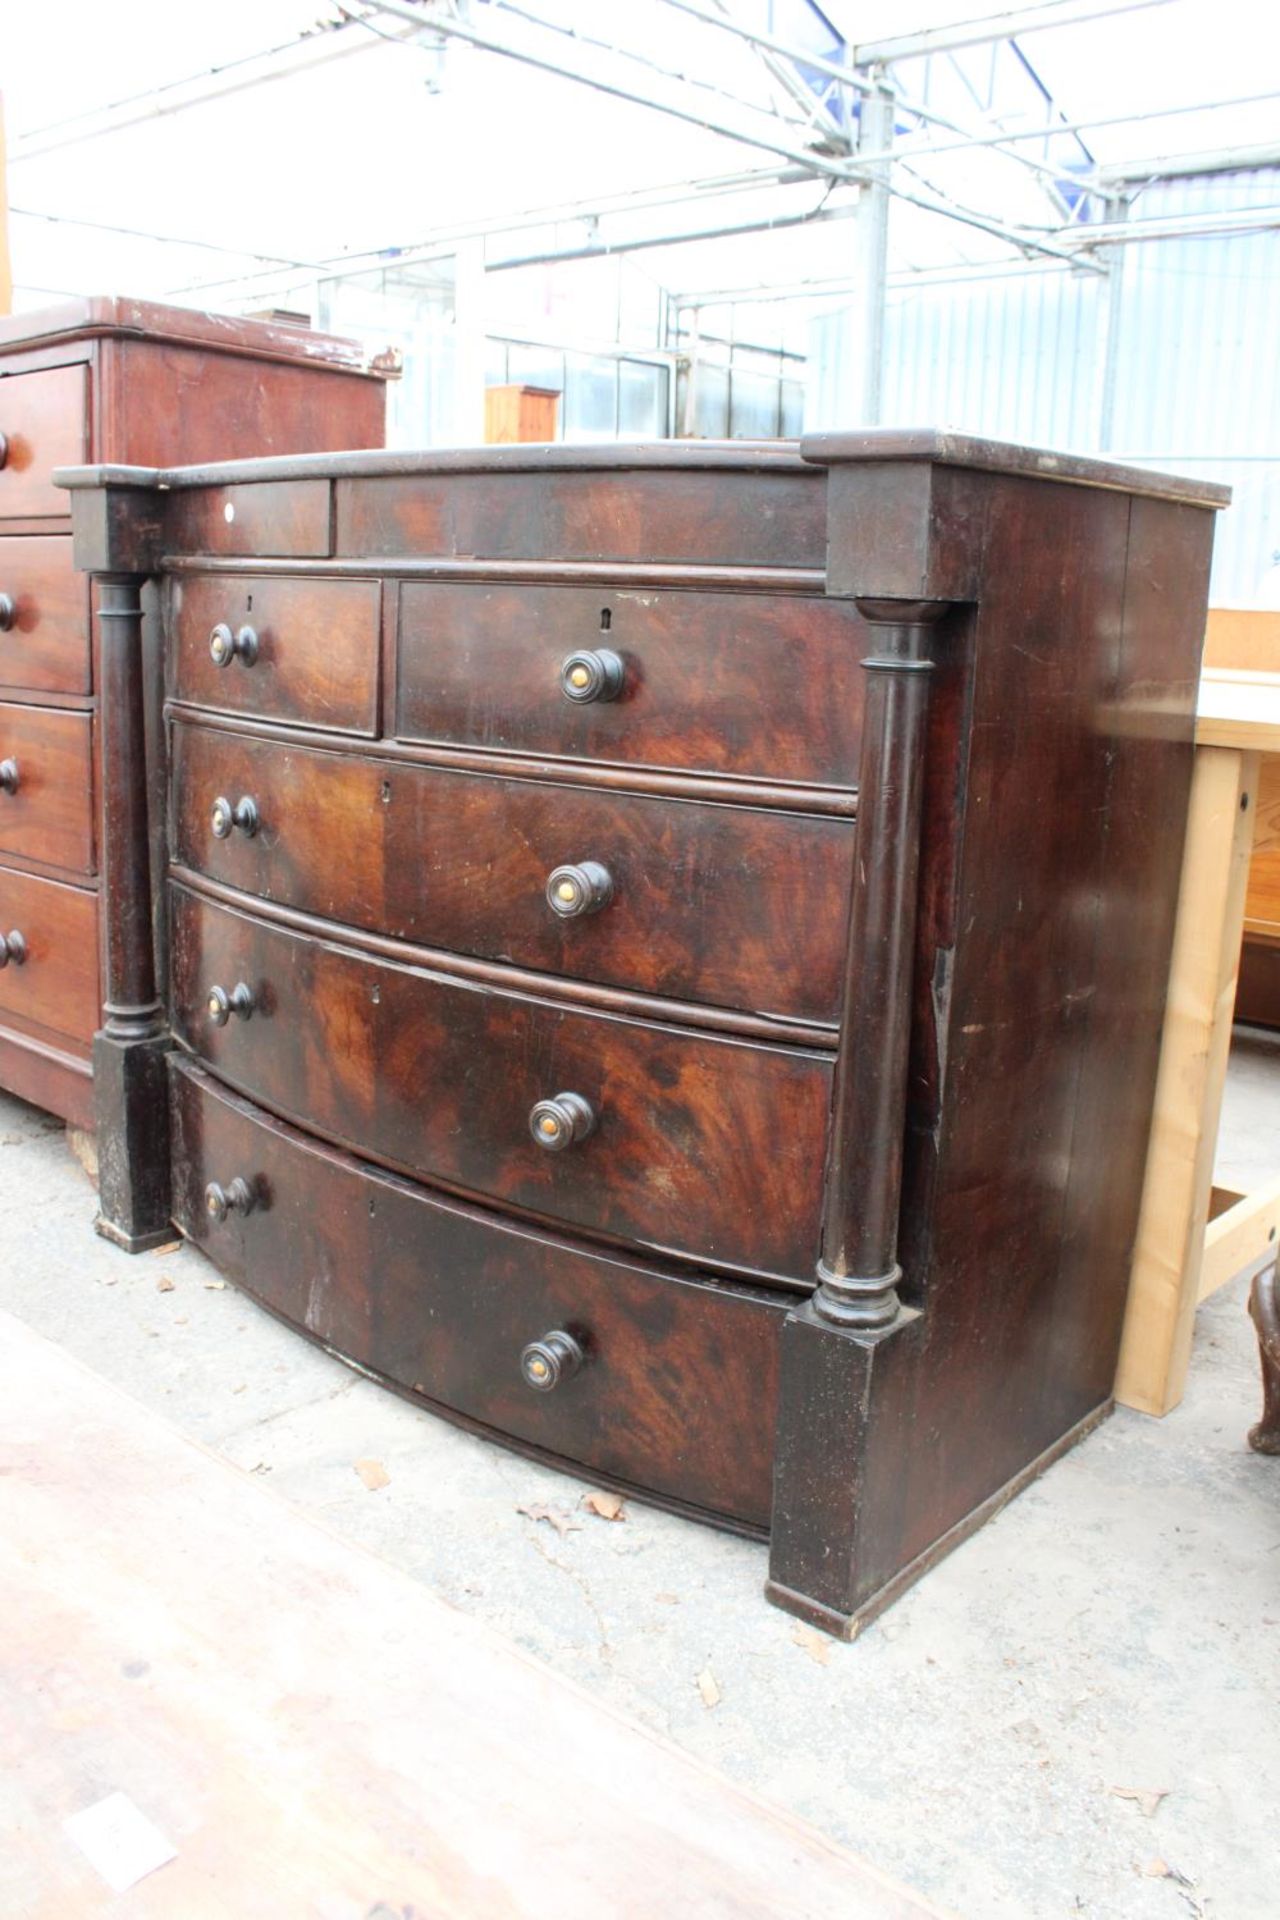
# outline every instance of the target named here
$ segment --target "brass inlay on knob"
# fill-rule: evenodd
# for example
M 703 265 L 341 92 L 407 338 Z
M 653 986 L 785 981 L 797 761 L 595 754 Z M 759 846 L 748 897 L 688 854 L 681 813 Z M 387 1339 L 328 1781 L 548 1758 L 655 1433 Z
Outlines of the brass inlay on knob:
M 252 989 L 241 981 L 229 993 L 218 984 L 210 988 L 207 998 L 208 1017 L 213 1025 L 220 1027 L 227 1025 L 232 1015 L 248 1020 L 251 1016 L 256 1004 Z
M 13 796 L 17 793 L 19 786 L 19 772 L 18 761 L 14 758 L 10 757 L 0 760 L 0 790 Z
M 11 631 L 17 616 L 17 604 L 13 596 L 4 591 L 0 596 L 0 631 Z
M 563 661 L 560 672 L 560 685 L 566 697 L 578 703 L 614 701 L 623 689 L 625 666 L 620 655 L 609 649 L 575 651 Z
M 613 897 L 613 880 L 608 870 L 601 862 L 589 861 L 557 867 L 549 876 L 545 888 L 545 896 L 553 912 L 564 919 L 594 914 L 609 905 Z
M 549 1151 L 561 1151 L 587 1138 L 594 1129 L 596 1116 L 589 1102 L 582 1096 L 571 1091 L 537 1102 L 530 1113 L 529 1124 L 531 1135 L 538 1145 Z
M 584 1363 L 585 1355 L 582 1346 L 571 1334 L 561 1330 L 556 1330 L 525 1346 L 520 1355 L 521 1373 L 527 1385 L 539 1392 L 549 1392 L 578 1372 Z
M 235 634 L 227 623 L 218 623 L 212 630 L 210 636 L 210 656 L 216 667 L 223 668 L 229 666 L 233 659 L 239 658 L 246 667 L 251 667 L 257 659 L 259 650 L 259 639 L 255 630 L 247 625 L 241 627 Z
M 0 936 L 0 969 L 11 963 L 17 967 L 24 964 L 28 956 L 27 944 L 21 931 L 14 929 L 7 935 Z
M 212 1182 L 206 1187 L 204 1196 L 206 1211 L 212 1221 L 219 1223 L 224 1222 L 230 1212 L 237 1212 L 244 1216 L 252 1212 L 255 1202 L 255 1195 L 248 1182 L 240 1176 L 235 1176 L 224 1189 L 218 1182 Z
M 225 796 L 218 796 L 213 803 L 210 819 L 211 829 L 216 838 L 228 839 L 235 827 L 251 838 L 257 833 L 260 823 L 258 808 L 252 798 L 244 796 L 233 805 Z

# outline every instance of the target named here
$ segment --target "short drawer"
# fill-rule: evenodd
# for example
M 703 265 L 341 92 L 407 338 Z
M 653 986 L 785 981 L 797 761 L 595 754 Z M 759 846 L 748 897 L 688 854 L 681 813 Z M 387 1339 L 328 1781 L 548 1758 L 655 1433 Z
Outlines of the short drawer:
M 575 1008 L 377 958 L 202 899 L 175 885 L 171 889 L 171 1009 L 176 1035 L 240 1089 L 287 1118 L 399 1169 L 602 1235 L 708 1263 L 809 1284 L 816 1256 L 831 1059 L 805 1050 L 753 1044 Z M 539 1134 L 543 1121 L 581 1113 L 586 1128 Z M 235 1010 L 241 986 L 253 997 L 248 1018 Z M 585 1104 L 542 1109 L 567 1092 Z
M 211 709 L 368 735 L 376 733 L 381 584 L 367 581 L 320 580 L 234 574 L 179 577 L 171 579 L 168 627 L 174 650 L 173 690 L 180 701 Z
M 796 595 L 596 589 L 485 584 L 404 583 L 400 589 L 395 727 L 400 738 L 593 759 L 623 764 L 841 787 L 856 783 L 864 697 L 865 626 L 851 603 Z M 572 698 L 594 688 L 593 661 L 603 660 L 616 678 L 601 685 L 608 698 Z
M 0 536 L 0 691 L 43 692 L 85 695 L 92 690 L 88 579 L 75 572 L 70 534 Z
M 92 892 L 0 866 L 0 934 L 4 937 L 3 964 L 0 968 L 0 1010 L 77 1041 L 88 1042 L 100 1024 L 97 937 L 97 895 Z
M 777 1388 L 777 1343 L 786 1302 L 627 1263 L 433 1194 L 318 1144 L 218 1088 L 198 1069 L 176 1059 L 171 1067 L 175 1219 L 231 1279 L 332 1350 L 417 1395 L 528 1445 L 655 1493 L 752 1526 L 768 1526 Z M 553 1390 L 534 1391 L 522 1376 L 521 1351 L 553 1332 L 567 1334 L 583 1357 L 575 1369 L 570 1358 Z M 211 1184 L 225 1191 L 243 1180 L 251 1208 L 211 1215 L 205 1193 Z
M 95 865 L 91 718 L 88 714 L 0 702 L 0 856 L 7 854 L 89 875 Z
M 70 496 L 51 482 L 54 468 L 83 464 L 88 457 L 87 368 L 81 364 L 40 371 L 0 376 L 0 433 L 3 437 L 3 458 L 0 462 L 0 519 L 70 517 Z
M 306 748 L 178 724 L 174 730 L 174 847 L 178 862 L 262 898 L 392 937 L 580 979 L 783 1019 L 836 1025 L 854 842 L 852 821 L 467 773 Z M 254 802 L 257 832 L 214 833 L 212 815 L 217 799 Z

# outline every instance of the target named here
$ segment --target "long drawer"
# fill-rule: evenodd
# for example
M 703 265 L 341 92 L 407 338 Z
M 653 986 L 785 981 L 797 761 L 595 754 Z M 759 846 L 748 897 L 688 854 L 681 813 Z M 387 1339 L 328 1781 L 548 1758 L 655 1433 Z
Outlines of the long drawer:
M 97 940 L 97 898 L 96 893 L 0 866 L 0 934 L 5 938 L 4 965 L 0 967 L 0 1017 L 5 1013 L 81 1042 L 89 1041 L 100 1023 Z
M 213 709 L 370 735 L 377 729 L 381 584 L 369 581 L 325 580 L 235 574 L 179 577 L 169 581 L 168 631 L 172 637 L 174 691 L 181 700 Z
M 851 821 L 443 770 L 179 725 L 174 728 L 174 848 L 178 862 L 254 895 L 373 932 L 560 975 L 786 1019 L 836 1025 L 854 838 Z M 583 904 L 592 904 L 581 869 L 603 869 L 605 904 L 562 918 L 552 903 L 560 886 L 579 886 Z M 219 797 L 233 807 L 247 797 L 256 808 L 257 831 L 214 832 L 213 810 Z
M 405 583 L 399 589 L 396 728 L 399 738 L 618 762 L 629 765 L 848 787 L 856 783 L 864 698 L 865 627 L 851 603 L 806 596 L 489 584 Z M 612 696 L 591 698 L 593 665 L 612 654 L 618 684 L 600 689 Z
M 171 887 L 171 1011 L 176 1034 L 235 1086 L 301 1125 L 405 1171 L 609 1237 L 706 1263 L 810 1285 L 816 1251 L 831 1067 L 829 1057 L 796 1048 L 756 1045 L 560 1005 L 369 956 Z M 237 988 L 253 996 L 248 1018 L 235 1012 Z
M 171 1074 L 176 1221 L 234 1281 L 341 1355 L 421 1396 L 553 1455 L 750 1525 L 767 1525 L 777 1387 L 777 1338 L 786 1302 L 626 1263 L 424 1191 L 314 1142 L 216 1087 L 200 1070 L 176 1059 Z M 521 1352 L 552 1333 L 569 1336 L 557 1385 L 537 1391 L 525 1382 Z M 241 1179 L 251 1210 L 207 1204 L 210 1184 L 237 1200 Z
M 0 702 L 0 856 L 12 855 L 88 875 L 95 869 L 91 719 L 86 713 Z
M 64 534 L 0 536 L 0 691 L 87 695 L 92 686 L 88 580 L 74 571 L 71 535 Z
M 3 457 L 0 461 L 0 519 L 70 517 L 69 495 L 54 485 L 51 476 L 56 467 L 83 464 L 88 452 L 88 372 L 83 363 L 40 371 L 0 376 L 0 433 L 3 437 Z

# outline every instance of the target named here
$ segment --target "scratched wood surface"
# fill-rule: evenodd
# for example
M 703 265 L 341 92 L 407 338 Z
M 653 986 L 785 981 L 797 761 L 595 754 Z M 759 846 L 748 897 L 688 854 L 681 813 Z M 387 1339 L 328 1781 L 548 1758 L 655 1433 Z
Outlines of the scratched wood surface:
M 937 1920 L 939 1909 L 893 1884 L 801 1822 L 761 1802 L 607 1709 L 375 1557 L 333 1537 L 250 1479 L 204 1452 L 17 1322 L 0 1314 L 0 1615 L 6 1623 L 0 1653 L 0 1910 L 11 1920 L 268 1920 L 362 1920 L 384 1912 L 419 1920 L 651 1920 L 655 1914 L 695 1914 L 702 1920 Z M 63 1835 L 62 1821 L 115 1791 L 124 1792 L 175 1846 L 178 1858 L 117 1897 Z

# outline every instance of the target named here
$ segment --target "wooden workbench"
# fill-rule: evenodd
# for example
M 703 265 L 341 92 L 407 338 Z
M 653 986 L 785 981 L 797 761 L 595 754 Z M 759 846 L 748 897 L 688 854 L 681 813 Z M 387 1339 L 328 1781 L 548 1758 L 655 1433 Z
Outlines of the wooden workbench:
M 0 1913 L 15 1920 L 406 1920 L 642 1920 L 688 1914 L 703 1920 L 938 1920 L 938 1909 L 889 1882 L 815 1831 L 622 1719 L 385 1563 L 322 1529 L 229 1464 L 215 1459 L 12 1319 L 0 1314 L 0 1855 Z M 64 1835 L 63 1821 L 118 1791 L 176 1848 L 176 1857 L 118 1896 Z
M 1261 761 L 1280 754 L 1280 673 L 1211 667 L 1203 675 L 1197 712 L 1195 765 L 1154 1117 L 1116 1388 L 1119 1402 L 1161 1416 L 1177 1405 L 1185 1388 L 1196 1306 L 1238 1273 L 1265 1262 L 1280 1229 L 1280 1175 L 1248 1195 L 1214 1194 L 1213 1171 L 1236 992 L 1250 862 L 1254 850 Z M 1280 829 L 1270 822 L 1263 829 L 1280 847 Z

